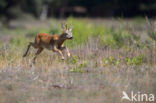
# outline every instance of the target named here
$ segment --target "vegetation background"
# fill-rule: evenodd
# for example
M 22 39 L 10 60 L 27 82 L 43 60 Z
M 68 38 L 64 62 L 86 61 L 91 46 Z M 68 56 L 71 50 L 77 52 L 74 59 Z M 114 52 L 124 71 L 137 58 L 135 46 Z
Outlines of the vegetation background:
M 156 95 L 156 22 L 155 18 L 156 14 L 156 0 L 77 0 L 1 0 L 0 3 L 0 103 L 60 103 L 64 102 L 77 103 L 84 103 L 88 102 L 93 103 L 130 103 L 127 100 L 121 101 L 122 91 L 126 91 L 129 95 L 131 91 Z M 72 31 L 74 39 L 65 42 L 65 44 L 69 49 L 72 55 L 71 58 L 65 58 L 65 61 L 61 61 L 59 56 L 51 51 L 45 50 L 38 56 L 36 65 L 30 67 L 32 59 L 36 50 L 32 48 L 26 58 L 21 58 L 29 42 L 34 40 L 35 35 L 42 32 L 52 34 L 60 34 L 62 31 L 60 26 L 63 22 L 74 25 Z M 146 103 L 145 99 L 139 103 Z

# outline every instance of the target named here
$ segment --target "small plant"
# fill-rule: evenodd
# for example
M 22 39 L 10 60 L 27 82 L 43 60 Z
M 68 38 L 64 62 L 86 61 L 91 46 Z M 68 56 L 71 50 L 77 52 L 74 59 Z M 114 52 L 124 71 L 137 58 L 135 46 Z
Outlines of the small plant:
M 88 66 L 86 65 L 89 64 L 85 61 L 82 61 L 84 62 L 75 67 L 70 70 L 72 72 L 82 73 L 85 72 L 81 69 Z
M 117 66 L 119 64 L 119 60 L 114 58 L 115 57 L 109 56 L 110 57 L 106 58 L 103 60 L 104 66 L 113 64 L 113 65 Z
M 77 56 L 72 56 L 71 62 L 74 64 L 78 63 L 77 62 Z
M 69 60 L 68 58 L 67 63 L 70 64 L 77 64 L 78 60 L 78 57 L 75 55 L 73 55 Z
M 109 63 L 113 63 L 114 59 L 114 57 L 110 56 L 109 55 L 108 61 L 109 59 Z
M 131 57 L 133 58 L 126 57 L 126 64 L 131 65 L 138 65 L 142 64 L 144 57 L 144 55 L 142 54 L 139 55 L 135 57 Z
M 106 58 L 102 61 L 104 62 L 104 66 L 109 64 L 108 60 Z
M 83 68 L 77 67 L 73 68 L 69 71 L 73 72 L 82 73 L 83 72 L 82 69 Z
M 114 66 L 115 64 L 116 66 L 119 64 L 119 60 L 117 60 L 114 62 Z
M 72 72 L 76 72 L 80 73 L 84 72 L 82 70 L 83 64 L 80 64 L 80 65 L 76 67 L 71 69 L 70 71 Z

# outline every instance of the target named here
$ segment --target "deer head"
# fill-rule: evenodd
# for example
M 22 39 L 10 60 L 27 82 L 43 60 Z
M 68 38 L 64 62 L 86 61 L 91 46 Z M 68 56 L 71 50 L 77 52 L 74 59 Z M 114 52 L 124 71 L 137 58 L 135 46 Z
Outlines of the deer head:
M 67 24 L 63 25 L 63 23 L 61 26 L 63 31 L 64 37 L 64 38 L 68 39 L 72 39 L 73 38 L 72 34 L 71 30 L 72 32 L 72 27 L 71 23 L 68 29 Z

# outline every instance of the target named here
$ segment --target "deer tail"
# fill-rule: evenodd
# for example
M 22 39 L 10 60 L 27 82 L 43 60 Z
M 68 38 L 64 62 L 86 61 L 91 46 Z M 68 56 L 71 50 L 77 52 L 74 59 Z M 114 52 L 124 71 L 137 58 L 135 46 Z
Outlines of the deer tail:
M 39 44 L 40 42 L 40 35 L 36 35 L 35 42 L 35 44 Z

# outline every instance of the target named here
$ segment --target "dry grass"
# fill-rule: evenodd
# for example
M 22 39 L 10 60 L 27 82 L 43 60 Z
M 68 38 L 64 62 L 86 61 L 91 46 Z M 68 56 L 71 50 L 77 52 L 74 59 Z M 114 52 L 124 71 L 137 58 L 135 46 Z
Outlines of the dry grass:
M 97 102 L 100 103 L 120 103 L 121 101 L 122 91 L 128 91 L 126 92 L 134 91 L 138 92 L 139 91 L 143 93 L 156 93 L 156 82 L 155 80 L 156 76 L 155 65 L 151 65 L 151 61 L 147 59 L 151 59 L 149 55 L 148 50 L 135 50 L 133 49 L 127 52 L 123 49 L 116 49 L 102 48 L 96 44 L 88 43 L 82 47 L 78 47 L 74 49 L 71 49 L 71 53 L 77 57 L 77 61 L 74 65 L 71 58 L 64 61 L 59 60 L 56 54 L 52 53 L 49 51 L 45 51 L 38 57 L 36 66 L 30 67 L 30 62 L 32 58 L 32 53 L 26 58 L 22 60 L 21 53 L 22 51 L 18 50 L 15 54 L 17 55 L 12 56 L 9 51 L 4 52 L 5 57 L 1 60 L 0 81 L 0 102 L 5 103 L 55 103 L 55 102 L 59 103 L 66 102 L 77 103 L 81 102 L 84 103 L 88 102 L 93 103 Z M 145 59 L 142 65 L 135 66 L 131 66 L 126 64 L 124 60 L 127 56 L 135 56 L 141 53 L 145 53 Z M 121 61 L 116 65 L 110 64 L 108 65 L 104 65 L 103 59 L 108 57 L 111 56 Z M 82 67 L 82 72 L 72 72 L 71 69 L 76 67 L 84 63 L 84 61 L 86 66 Z M 10 56 L 10 58 L 6 57 Z

